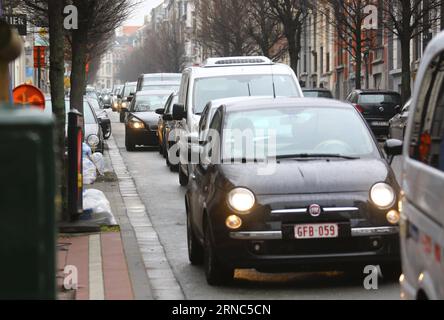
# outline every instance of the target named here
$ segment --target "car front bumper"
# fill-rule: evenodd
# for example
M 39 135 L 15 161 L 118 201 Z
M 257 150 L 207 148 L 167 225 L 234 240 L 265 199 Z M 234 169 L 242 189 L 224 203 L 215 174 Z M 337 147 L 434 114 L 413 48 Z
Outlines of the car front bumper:
M 357 228 L 351 230 L 351 236 L 333 239 L 322 239 L 300 240 L 285 238 L 285 233 L 278 231 L 230 232 L 228 241 L 216 243 L 216 251 L 221 262 L 227 265 L 237 268 L 253 268 L 266 271 L 304 271 L 341 270 L 356 266 L 374 265 L 392 263 L 399 263 L 400 259 L 399 252 L 399 236 L 397 227 L 382 227 L 378 228 Z
M 128 140 L 132 142 L 131 143 L 135 145 L 154 146 L 158 146 L 158 142 L 157 131 L 152 131 L 145 128 L 146 129 L 134 129 L 128 128 L 126 129 L 126 133 L 128 136 Z

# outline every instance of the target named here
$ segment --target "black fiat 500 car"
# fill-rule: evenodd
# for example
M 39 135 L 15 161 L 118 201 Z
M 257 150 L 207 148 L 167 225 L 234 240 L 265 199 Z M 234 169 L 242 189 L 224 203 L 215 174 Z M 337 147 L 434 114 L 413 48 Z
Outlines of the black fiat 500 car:
M 296 98 L 262 99 L 231 103 L 220 106 L 212 118 L 209 132 L 201 134 L 200 147 L 194 146 L 194 153 L 200 154 L 200 161 L 190 179 L 185 199 L 186 204 L 189 257 L 192 264 L 204 264 L 208 283 L 212 285 L 224 284 L 233 278 L 235 268 L 254 268 L 263 272 L 273 272 L 353 269 L 361 273 L 365 265 L 379 265 L 388 272 L 399 268 L 398 224 L 399 217 L 397 196 L 399 188 L 385 155 L 379 148 L 364 119 L 353 106 L 328 99 Z M 387 154 L 399 154 L 401 145 L 390 139 L 385 145 Z
M 138 91 L 126 112 L 127 114 L 125 124 L 125 143 L 127 151 L 134 151 L 136 146 L 136 145 L 149 146 L 158 146 L 157 132 L 159 116 L 155 111 L 163 106 L 171 93 L 170 91 Z

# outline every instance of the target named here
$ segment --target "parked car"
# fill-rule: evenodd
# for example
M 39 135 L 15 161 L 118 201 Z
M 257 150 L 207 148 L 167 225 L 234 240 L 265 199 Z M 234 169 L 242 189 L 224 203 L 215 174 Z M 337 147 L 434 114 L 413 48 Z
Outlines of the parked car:
M 431 41 L 422 57 L 416 80 L 411 103 L 403 153 L 401 216 L 401 253 L 403 274 L 400 279 L 402 298 L 423 300 L 430 299 L 444 300 L 444 212 L 443 208 L 444 190 L 444 33 L 442 32 Z
M 396 110 L 400 112 L 394 116 L 389 122 L 389 138 L 401 140 L 404 140 L 408 117 L 411 104 L 411 100 L 409 100 L 404 106 L 401 110 Z
M 181 80 L 182 74 L 178 73 L 153 73 L 151 74 L 143 74 L 139 76 L 137 83 L 137 90 L 135 91 L 140 91 L 144 90 L 143 88 L 153 82 L 173 82 L 179 84 Z
M 126 112 L 131 102 L 131 100 L 136 92 L 136 88 L 137 84 L 136 82 L 126 82 L 122 90 L 122 92 L 118 97 L 120 100 L 120 105 L 118 109 L 118 111 L 120 114 L 120 122 L 123 123 L 125 119 Z
M 184 70 L 179 95 L 179 103 L 173 107 L 173 119 L 179 121 L 178 127 L 186 132 L 188 139 L 181 139 L 180 146 L 179 182 L 183 186 L 188 185 L 189 175 L 192 168 L 188 161 L 190 146 L 187 142 L 197 138 L 200 115 L 208 102 L 216 99 L 247 96 L 290 96 L 299 97 L 303 96 L 297 77 L 291 68 L 286 65 L 274 63 L 266 57 L 232 57 L 228 58 L 209 58 L 201 67 L 190 67 Z
M 158 125 L 158 130 L 157 134 L 160 146 L 159 151 L 165 158 L 167 154 L 169 146 L 168 145 L 168 137 L 170 129 L 169 123 L 173 122 L 172 117 L 172 107 L 177 101 L 177 93 L 172 93 L 169 98 L 168 98 L 164 107 L 157 110 L 156 109 L 156 113 L 160 115 Z
M 104 137 L 101 125 L 101 119 L 97 117 L 92 106 L 85 97 L 83 105 L 84 127 L 84 140 L 91 148 L 93 152 L 97 152 L 104 153 Z M 45 103 L 46 105 L 44 113 L 45 112 L 53 113 L 51 98 L 47 97 Z M 66 126 L 68 121 L 68 113 L 70 110 L 70 102 L 69 98 L 65 98 Z
M 361 112 L 363 116 L 367 121 L 373 132 L 378 138 L 386 138 L 389 133 L 389 120 L 395 116 L 397 112 L 396 110 L 401 106 L 401 97 L 399 93 L 391 91 L 373 90 L 353 90 L 346 99 L 346 100 L 355 106 L 356 109 Z
M 158 146 L 157 130 L 159 115 L 157 115 L 155 111 L 165 105 L 166 101 L 171 94 L 171 91 L 139 91 L 136 94 L 127 111 L 127 116 L 125 122 L 125 144 L 127 151 L 134 151 L 137 145 L 144 146 Z
M 191 177 L 185 198 L 186 208 L 189 258 L 192 264 L 203 264 L 209 285 L 219 285 L 231 280 L 236 268 L 254 268 L 261 272 L 312 271 L 317 270 L 353 270 L 362 274 L 365 265 L 380 265 L 384 275 L 399 275 L 399 254 L 398 201 L 399 186 L 388 162 L 361 116 L 351 105 L 326 99 L 282 98 L 253 100 L 223 104 L 216 110 L 209 127 L 218 133 L 221 142 L 215 144 L 208 133 L 202 135 L 199 163 Z M 250 154 L 248 145 L 237 142 L 236 130 L 252 135 L 250 142 L 267 141 L 273 131 L 277 143 L 262 155 Z M 274 169 L 263 175 L 257 174 L 267 159 L 275 155 Z
M 322 88 L 303 88 L 302 91 L 303 91 L 304 97 L 309 97 L 316 98 L 314 97 L 321 98 L 327 98 L 332 99 L 334 98 L 332 93 L 330 90 Z
M 111 137 L 112 131 L 111 122 L 107 113 L 100 105 L 99 101 L 93 98 L 88 98 L 86 97 L 89 103 L 93 108 L 95 113 L 96 113 L 97 118 L 100 119 L 100 125 L 101 125 L 105 141 Z

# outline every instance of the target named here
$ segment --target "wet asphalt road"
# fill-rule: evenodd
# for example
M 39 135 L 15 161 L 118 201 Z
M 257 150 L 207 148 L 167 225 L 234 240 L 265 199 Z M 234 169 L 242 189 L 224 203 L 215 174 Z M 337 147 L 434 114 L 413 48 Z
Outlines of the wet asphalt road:
M 163 157 L 155 150 L 143 148 L 135 152 L 126 152 L 124 144 L 124 125 L 119 123 L 117 114 L 113 112 L 112 116 L 113 134 L 128 169 L 135 181 L 140 196 L 147 208 L 153 225 L 157 232 L 175 276 L 186 298 L 191 300 L 196 299 L 232 299 L 237 300 L 248 299 L 350 299 L 399 299 L 399 286 L 397 281 L 380 281 L 378 290 L 365 290 L 363 285 L 364 275 L 358 277 L 336 272 L 320 273 L 263 274 L 252 270 L 238 270 L 233 284 L 227 287 L 211 287 L 207 285 L 202 268 L 189 265 L 188 261 L 186 237 L 186 220 L 184 202 L 185 189 L 179 186 L 177 173 L 172 173 L 166 166 Z

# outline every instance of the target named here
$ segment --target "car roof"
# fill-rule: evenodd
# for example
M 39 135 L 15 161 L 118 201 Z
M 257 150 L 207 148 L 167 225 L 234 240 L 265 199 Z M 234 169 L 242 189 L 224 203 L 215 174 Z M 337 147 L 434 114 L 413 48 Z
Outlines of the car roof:
M 180 85 L 180 81 L 172 81 L 168 80 L 170 81 L 155 81 L 149 82 L 146 84 L 142 85 L 142 89 L 144 87 L 154 86 L 157 86 L 162 85 L 160 86 L 175 85 Z
M 180 73 L 152 73 L 148 74 L 142 74 L 141 76 L 145 79 L 147 79 L 157 77 L 174 76 L 180 77 L 183 75 Z
M 293 73 L 292 69 L 288 66 L 284 64 L 276 63 L 270 64 L 254 64 L 232 65 L 226 65 L 215 67 L 195 66 L 189 67 L 184 70 L 184 73 L 192 73 L 194 78 L 205 78 L 222 76 L 230 74 L 231 75 L 250 75 L 271 74 L 280 75 L 284 74 L 289 75 Z
M 320 98 L 261 98 L 256 99 L 246 100 L 234 102 L 224 104 L 225 110 L 228 112 L 243 110 L 248 110 L 276 108 L 301 107 L 309 108 L 312 107 L 339 108 L 346 109 L 355 110 L 353 106 L 347 103 L 336 100 Z
M 159 95 L 165 95 L 170 96 L 173 92 L 170 90 L 144 90 L 136 93 L 136 97 L 138 96 L 142 96 Z

